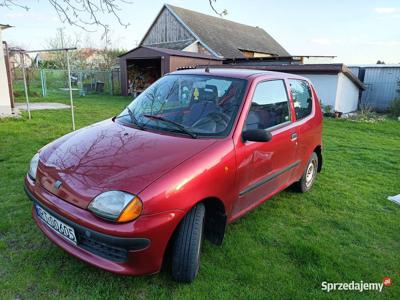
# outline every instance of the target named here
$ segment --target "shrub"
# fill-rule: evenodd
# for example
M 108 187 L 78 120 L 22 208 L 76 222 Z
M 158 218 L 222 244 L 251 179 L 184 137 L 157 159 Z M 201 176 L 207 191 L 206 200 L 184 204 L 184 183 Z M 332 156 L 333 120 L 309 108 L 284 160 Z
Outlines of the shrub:
M 396 118 L 399 118 L 400 116 L 400 98 L 398 99 L 393 100 L 391 104 L 389 109 L 390 115 Z

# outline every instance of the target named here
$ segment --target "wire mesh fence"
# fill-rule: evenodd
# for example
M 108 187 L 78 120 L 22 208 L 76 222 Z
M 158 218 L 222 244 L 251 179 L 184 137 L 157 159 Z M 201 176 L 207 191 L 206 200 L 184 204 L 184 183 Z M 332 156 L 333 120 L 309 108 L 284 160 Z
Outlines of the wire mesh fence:
M 71 70 L 71 80 L 74 96 L 85 96 L 89 94 L 120 95 L 120 78 L 119 69 L 114 69 L 109 71 L 89 70 Z M 69 93 L 68 84 L 68 70 L 50 69 L 26 68 L 27 87 L 29 96 L 33 97 L 48 98 L 60 97 L 64 98 Z M 22 68 L 15 68 L 13 71 L 13 83 L 14 93 L 17 97 L 24 95 L 24 89 Z

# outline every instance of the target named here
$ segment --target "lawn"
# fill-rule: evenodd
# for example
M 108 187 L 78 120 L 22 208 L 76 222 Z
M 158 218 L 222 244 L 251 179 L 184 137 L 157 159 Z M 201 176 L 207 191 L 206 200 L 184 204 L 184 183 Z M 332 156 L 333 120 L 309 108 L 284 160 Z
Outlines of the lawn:
M 326 120 L 324 126 L 324 168 L 312 190 L 306 194 L 299 194 L 290 190 L 284 191 L 228 227 L 223 245 L 218 247 L 206 242 L 202 252 L 200 273 L 196 281 L 189 285 L 173 283 L 167 273 L 143 277 L 121 277 L 94 268 L 70 256 L 54 245 L 39 231 L 31 217 L 32 204 L 23 193 L 23 181 L 30 158 L 38 149 L 54 139 L 71 131 L 70 110 L 57 111 L 34 111 L 32 120 L 28 121 L 25 113 L 21 119 L 0 120 L 0 241 L 0 290 L 2 299 L 45 299 L 49 298 L 88 299 L 98 298 L 117 299 L 236 299 L 275 298 L 296 299 L 351 299 L 400 299 L 400 206 L 388 201 L 386 196 L 400 194 L 400 122 L 359 123 L 343 120 Z M 76 99 L 76 123 L 78 128 L 112 116 L 121 110 L 130 100 L 122 97 L 90 96 Z M 393 279 L 393 286 L 383 288 L 382 293 L 372 291 L 360 292 L 339 291 L 327 293 L 321 290 L 321 281 L 336 282 L 381 282 L 386 275 Z

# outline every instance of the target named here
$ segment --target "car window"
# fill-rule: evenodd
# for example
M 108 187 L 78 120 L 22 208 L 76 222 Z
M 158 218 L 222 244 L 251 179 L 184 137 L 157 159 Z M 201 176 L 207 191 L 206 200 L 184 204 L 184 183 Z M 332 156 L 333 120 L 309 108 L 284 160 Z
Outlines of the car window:
M 291 79 L 293 80 L 289 80 L 290 84 L 291 91 L 293 99 L 296 116 L 297 120 L 304 118 L 311 114 L 312 110 L 312 97 L 311 93 L 310 88 L 307 82 L 303 80 L 297 80 Z
M 244 79 L 231 78 L 207 75 L 172 74 L 163 77 L 148 88 L 129 104 L 128 109 L 125 109 L 119 116 L 119 120 L 126 123 L 136 123 L 141 127 L 150 127 L 157 130 L 168 131 L 183 131 L 190 132 L 197 136 L 215 136 L 222 137 L 227 135 L 230 131 L 236 118 L 238 111 L 243 99 L 247 83 Z
M 272 80 L 259 83 L 256 87 L 253 96 L 250 110 L 246 120 L 245 129 L 266 129 L 281 124 L 290 120 L 289 115 L 289 105 L 287 93 L 284 82 L 283 80 Z

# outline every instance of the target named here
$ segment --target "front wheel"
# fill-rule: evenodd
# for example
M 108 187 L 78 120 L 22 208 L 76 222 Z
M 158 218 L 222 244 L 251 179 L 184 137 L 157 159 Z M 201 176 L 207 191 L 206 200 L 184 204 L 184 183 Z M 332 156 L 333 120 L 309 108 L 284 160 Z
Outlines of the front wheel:
M 318 158 L 317 153 L 313 152 L 310 159 L 309 160 L 305 170 L 301 178 L 296 184 L 297 188 L 300 192 L 304 193 L 310 190 L 313 185 L 315 181 L 318 170 Z
M 172 266 L 171 275 L 174 280 L 180 282 L 192 282 L 197 275 L 199 269 L 200 257 L 200 252 L 203 239 L 204 226 L 205 210 L 204 204 L 199 203 L 190 210 L 183 219 L 177 230 L 175 241 L 172 248 Z

